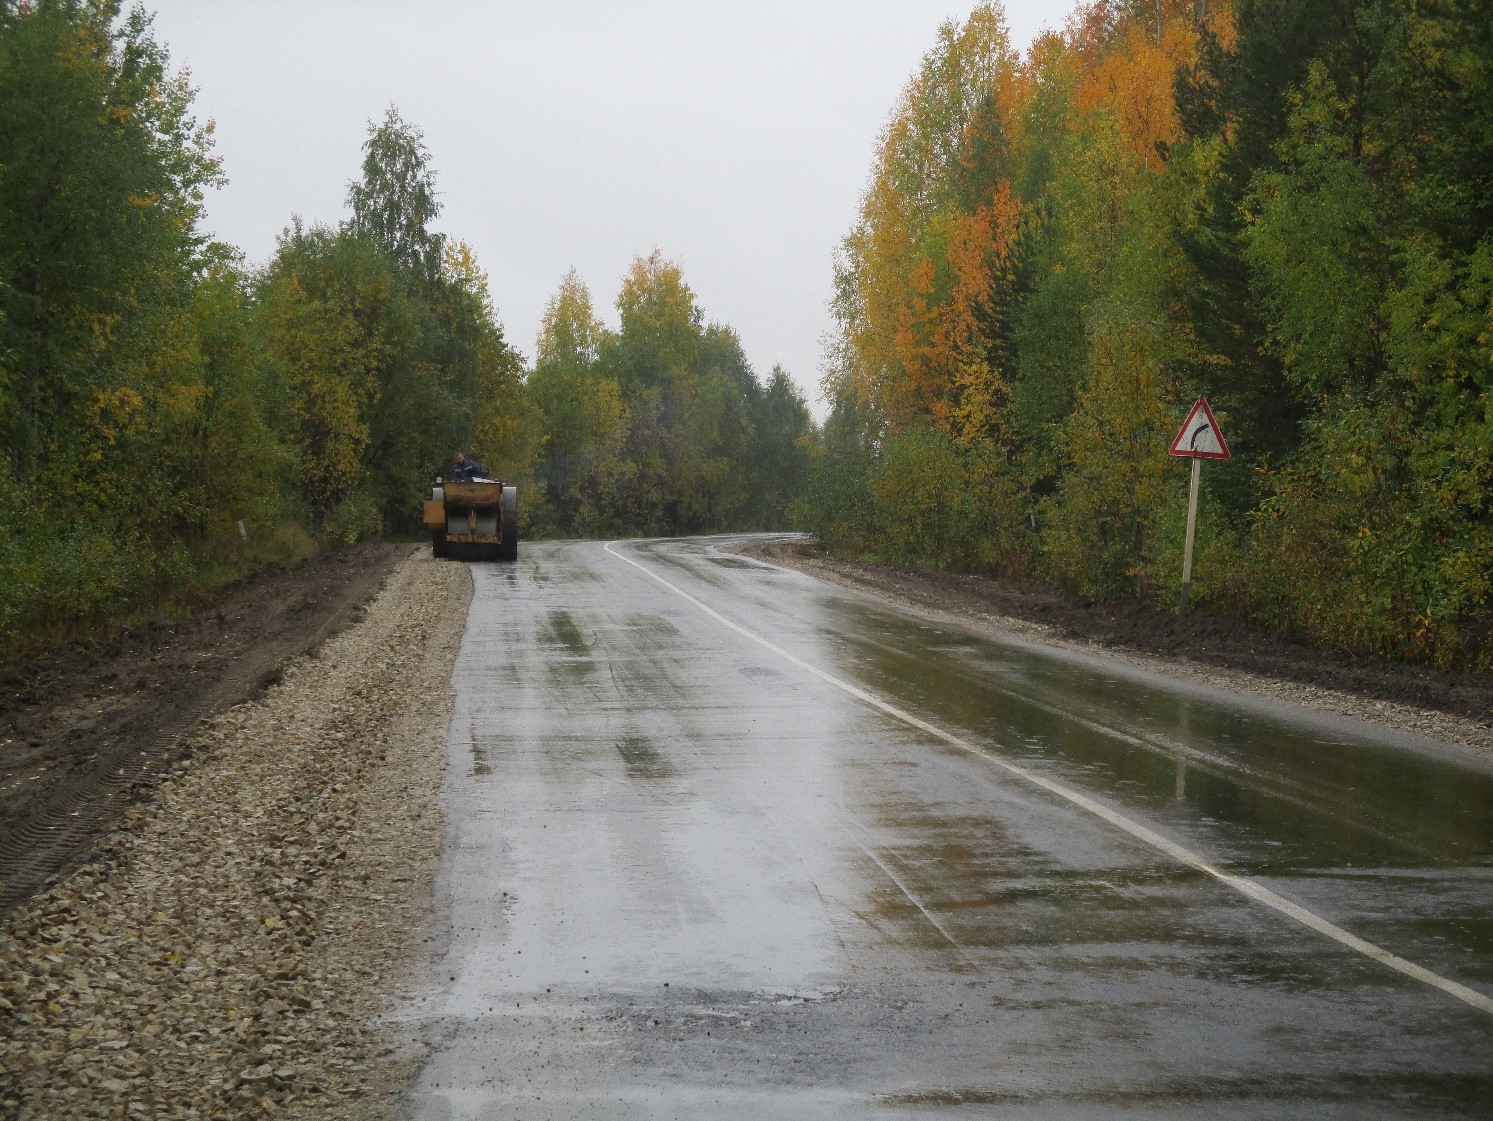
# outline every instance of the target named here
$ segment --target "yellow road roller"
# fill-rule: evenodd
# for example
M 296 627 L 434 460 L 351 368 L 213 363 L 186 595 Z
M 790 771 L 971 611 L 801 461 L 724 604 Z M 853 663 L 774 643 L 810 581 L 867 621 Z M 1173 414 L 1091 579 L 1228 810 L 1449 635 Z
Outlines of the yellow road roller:
M 437 479 L 430 498 L 424 502 L 424 522 L 431 532 L 433 555 L 439 558 L 479 561 L 514 561 L 517 557 L 518 531 L 516 488 L 498 480 L 446 481 Z

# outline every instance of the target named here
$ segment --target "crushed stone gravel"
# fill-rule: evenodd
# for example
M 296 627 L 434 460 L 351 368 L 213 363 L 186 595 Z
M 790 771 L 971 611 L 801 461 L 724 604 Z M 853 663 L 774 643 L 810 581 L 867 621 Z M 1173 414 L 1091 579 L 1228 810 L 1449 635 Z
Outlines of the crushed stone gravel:
M 450 677 L 472 589 L 468 570 L 418 552 L 397 566 L 361 622 L 286 667 L 281 681 L 255 701 L 232 709 L 199 728 L 187 754 L 149 802 L 135 806 L 90 862 L 13 913 L 0 932 L 0 1118 L 369 1118 L 389 1112 L 420 1059 L 412 1043 L 376 1022 L 428 954 L 431 885 L 440 849 L 444 732 L 451 706 Z

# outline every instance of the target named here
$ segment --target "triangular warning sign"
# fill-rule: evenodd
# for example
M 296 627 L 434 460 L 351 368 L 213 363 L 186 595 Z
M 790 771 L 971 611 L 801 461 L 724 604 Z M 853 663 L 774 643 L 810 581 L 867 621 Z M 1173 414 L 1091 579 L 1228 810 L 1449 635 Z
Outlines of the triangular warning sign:
M 1193 407 L 1169 449 L 1169 454 L 1176 456 L 1225 460 L 1230 458 L 1230 452 L 1205 397 L 1200 397 Z

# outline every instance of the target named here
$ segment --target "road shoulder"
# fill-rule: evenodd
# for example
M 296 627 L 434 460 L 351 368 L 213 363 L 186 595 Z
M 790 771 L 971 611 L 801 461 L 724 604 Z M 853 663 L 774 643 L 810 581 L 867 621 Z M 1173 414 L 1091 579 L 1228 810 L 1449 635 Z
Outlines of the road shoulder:
M 78 640 L 0 672 L 0 918 L 86 859 L 94 842 L 113 828 L 127 808 L 149 794 L 156 778 L 176 764 L 198 724 L 262 693 L 291 658 L 310 652 L 355 621 L 413 545 L 368 542 L 318 556 L 293 567 L 270 566 L 220 590 L 209 603 L 181 617 L 164 616 L 120 631 L 107 640 Z
M 17 910 L 0 935 L 4 979 L 0 1040 L 0 1114 L 24 1118 L 142 1115 L 163 1118 L 278 1114 L 314 1119 L 377 1117 L 402 1093 L 419 1059 L 376 1023 L 429 945 L 430 892 L 439 855 L 445 730 L 451 706 L 450 677 L 472 591 L 466 566 L 433 561 L 424 550 L 402 561 L 359 621 L 310 655 L 294 659 L 258 701 L 237 706 L 206 724 L 149 802 L 135 805 L 88 863 Z

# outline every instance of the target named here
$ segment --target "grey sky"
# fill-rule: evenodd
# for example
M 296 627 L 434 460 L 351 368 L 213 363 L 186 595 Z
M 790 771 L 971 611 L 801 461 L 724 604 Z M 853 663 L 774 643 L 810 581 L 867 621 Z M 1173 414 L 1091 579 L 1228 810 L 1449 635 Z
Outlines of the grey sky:
M 145 0 L 176 65 L 191 69 L 201 119 L 214 118 L 229 185 L 209 198 L 209 229 L 261 263 L 294 213 L 310 221 L 340 220 L 348 182 L 358 174 L 366 125 L 390 104 L 424 130 L 445 208 L 438 227 L 469 242 L 490 275 L 493 296 L 510 341 L 530 356 L 545 301 L 569 267 L 576 267 L 608 322 L 621 275 L 634 255 L 656 248 L 681 265 L 708 319 L 735 326 L 759 375 L 781 362 L 816 401 L 821 337 L 828 329 L 833 249 L 852 223 L 880 128 L 943 19 L 967 15 L 971 0 L 769 0 L 733 3 L 601 2 L 266 2 L 259 0 Z M 1009 0 L 1013 42 L 1023 48 L 1043 26 L 1060 27 L 1072 0 Z

